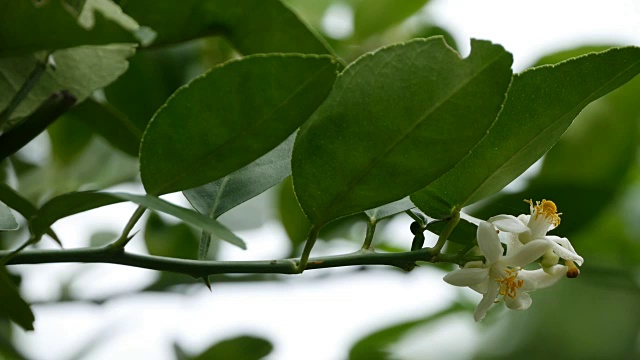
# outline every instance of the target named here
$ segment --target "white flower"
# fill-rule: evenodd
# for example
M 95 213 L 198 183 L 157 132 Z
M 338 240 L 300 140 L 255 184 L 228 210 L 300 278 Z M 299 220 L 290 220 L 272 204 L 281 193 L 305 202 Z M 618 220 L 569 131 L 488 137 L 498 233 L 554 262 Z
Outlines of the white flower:
M 578 255 L 568 239 L 546 234 L 548 231 L 556 227 L 560 224 L 560 215 L 554 202 L 545 199 L 541 201 L 536 201 L 535 206 L 531 200 L 524 200 L 530 204 L 530 215 L 521 215 L 516 217 L 509 215 L 500 215 L 490 218 L 488 221 L 495 225 L 499 230 L 517 234 L 517 238 L 521 244 L 526 244 L 532 241 L 539 240 L 547 240 L 552 246 L 552 250 L 545 254 L 543 261 L 543 266 L 549 272 L 557 262 L 556 256 L 566 260 L 570 270 L 569 277 L 575 277 L 579 272 L 572 262 L 582 265 L 584 261 L 582 257 Z M 509 245 L 518 246 L 518 244 L 514 243 Z
M 477 238 L 479 247 L 486 260 L 485 264 L 470 263 L 464 268 L 453 271 L 444 277 L 445 281 L 456 286 L 467 286 L 483 294 L 483 297 L 476 309 L 474 315 L 475 320 L 479 321 L 483 319 L 487 311 L 500 294 L 508 307 L 515 310 L 526 310 L 531 304 L 531 298 L 527 292 L 552 285 L 566 273 L 567 267 L 560 265 L 553 266 L 551 274 L 540 269 L 532 271 L 522 270 L 522 267 L 538 259 L 552 247 L 549 241 L 542 239 L 533 240 L 513 248 L 508 248 L 507 254 L 503 255 L 503 249 L 499 237 L 493 224 L 483 221 L 478 225 Z

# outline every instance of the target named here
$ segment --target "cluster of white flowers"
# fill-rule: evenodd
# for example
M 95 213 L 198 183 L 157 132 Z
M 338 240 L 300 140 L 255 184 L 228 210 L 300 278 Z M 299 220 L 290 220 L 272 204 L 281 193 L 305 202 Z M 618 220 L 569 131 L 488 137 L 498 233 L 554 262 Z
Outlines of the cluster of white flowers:
M 560 224 L 560 217 L 556 205 L 551 201 L 545 200 L 534 202 L 528 199 L 530 206 L 530 215 L 521 215 L 517 217 L 509 215 L 499 215 L 478 223 L 477 238 L 479 249 L 486 261 L 468 262 L 465 266 L 446 275 L 444 279 L 447 283 L 457 286 L 468 287 L 484 295 L 475 311 L 474 317 L 477 322 L 484 318 L 488 309 L 502 296 L 507 307 L 514 310 L 527 310 L 532 302 L 529 292 L 534 290 L 551 286 L 564 276 L 572 278 L 579 276 L 579 271 L 575 264 L 582 265 L 584 259 L 577 254 L 568 239 L 550 235 L 546 233 Z M 524 270 L 523 267 L 537 261 L 541 268 L 534 270 Z M 564 265 L 559 264 L 560 259 L 564 259 Z M 503 242 L 506 246 L 506 254 L 503 247 Z

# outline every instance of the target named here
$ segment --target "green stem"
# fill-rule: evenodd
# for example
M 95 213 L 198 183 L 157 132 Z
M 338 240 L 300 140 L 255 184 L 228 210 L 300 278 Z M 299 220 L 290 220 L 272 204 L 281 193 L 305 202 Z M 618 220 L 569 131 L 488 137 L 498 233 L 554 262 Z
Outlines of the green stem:
M 146 210 L 145 206 L 140 205 L 135 211 L 126 225 L 120 237 L 116 241 L 109 245 L 111 248 L 118 249 L 123 249 L 128 243 L 131 239 L 133 237 L 129 235 L 133 228 Z
M 287 259 L 267 261 L 202 261 L 133 254 L 117 250 L 108 246 L 100 248 L 86 248 L 62 250 L 28 250 L 15 254 L 7 263 L 7 265 L 75 262 L 82 263 L 110 263 L 154 270 L 186 274 L 196 278 L 200 278 L 208 275 L 233 273 L 256 274 L 299 274 L 295 259 Z M 484 259 L 477 256 L 458 259 L 457 254 L 440 254 L 436 259 L 434 250 L 429 248 L 416 251 L 396 253 L 380 253 L 359 251 L 342 255 L 311 258 L 306 265 L 306 269 L 318 269 L 351 266 L 374 265 L 385 265 L 392 266 L 405 270 L 410 270 L 415 261 L 455 263 L 462 266 L 469 261 L 475 261 Z M 12 252 L 6 251 L 0 251 L 0 256 L 6 256 Z
M 367 226 L 365 238 L 362 248 L 362 250 L 370 250 L 376 227 L 377 223 L 374 221 L 371 221 L 371 220 L 367 222 Z
M 306 269 L 310 253 L 317 239 L 318 234 L 321 226 L 314 225 L 311 228 L 308 235 L 300 260 L 296 269 L 296 273 L 301 273 Z
M 46 70 L 49 53 L 44 60 L 37 60 L 35 68 L 31 72 L 19 90 L 14 95 L 7 107 L 0 113 L 0 130 L 20 104 L 26 97 L 30 91 L 37 83 Z
M 459 211 L 455 211 L 453 215 L 447 222 L 447 224 L 443 230 L 440 234 L 436 244 L 433 249 L 434 253 L 439 256 L 441 256 L 440 252 L 442 249 L 446 241 L 449 237 L 453 230 L 458 224 L 460 219 L 460 215 Z

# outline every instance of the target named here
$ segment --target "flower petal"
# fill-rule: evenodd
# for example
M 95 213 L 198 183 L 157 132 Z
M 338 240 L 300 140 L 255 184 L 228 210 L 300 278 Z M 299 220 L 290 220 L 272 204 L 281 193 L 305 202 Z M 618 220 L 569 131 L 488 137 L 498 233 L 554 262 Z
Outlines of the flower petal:
M 479 224 L 477 232 L 477 238 L 478 244 L 482 252 L 486 258 L 488 262 L 493 263 L 499 260 L 504 250 L 502 246 L 495 228 L 491 223 L 484 221 Z
M 522 233 L 530 230 L 522 221 L 517 218 L 511 215 L 498 215 L 487 220 L 499 229 L 499 230 L 514 233 Z
M 443 280 L 448 283 L 455 286 L 466 286 L 475 285 L 480 283 L 487 279 L 489 275 L 489 268 L 461 268 L 453 271 L 444 276 Z
M 529 271 L 530 270 L 521 270 L 518 274 L 518 279 L 524 280 L 524 284 L 519 290 L 525 292 L 548 287 L 554 284 L 563 277 L 564 277 L 567 271 L 567 267 L 562 265 L 554 265 L 548 273 L 541 269 Z
M 547 235 L 546 238 L 559 244 L 566 248 L 575 253 L 577 253 L 573 247 L 570 241 L 566 238 L 553 235 Z
M 528 243 L 521 247 L 518 251 L 513 253 L 506 256 L 502 259 L 502 263 L 506 264 L 513 267 L 522 267 L 534 261 L 540 257 L 552 246 L 551 242 L 546 240 L 541 239 L 539 240 L 535 240 Z
M 513 299 L 505 295 L 505 303 L 507 307 L 513 310 L 525 310 L 529 308 L 532 302 L 531 296 L 527 293 L 522 291 L 517 293 L 517 294 Z
M 553 252 L 561 258 L 566 260 L 570 260 L 575 262 L 579 265 L 582 265 L 584 261 L 582 257 L 555 242 L 551 241 L 551 243 L 553 247 Z
M 488 285 L 490 281 L 495 282 L 494 280 L 490 280 L 488 277 L 485 281 L 475 285 L 470 285 L 469 288 L 481 294 L 485 294 L 488 290 Z
M 487 292 L 484 294 L 482 299 L 476 308 L 474 314 L 474 318 L 476 322 L 480 321 L 485 317 L 486 313 L 491 306 L 494 302 L 498 294 L 499 289 L 499 285 L 497 281 L 489 281 Z
M 583 262 L 583 258 L 577 254 L 571 243 L 567 238 L 555 236 L 553 235 L 547 235 L 546 238 L 563 247 L 567 249 L 571 252 L 576 256 L 580 258 L 578 259 L 566 259 L 576 261 L 581 266 Z

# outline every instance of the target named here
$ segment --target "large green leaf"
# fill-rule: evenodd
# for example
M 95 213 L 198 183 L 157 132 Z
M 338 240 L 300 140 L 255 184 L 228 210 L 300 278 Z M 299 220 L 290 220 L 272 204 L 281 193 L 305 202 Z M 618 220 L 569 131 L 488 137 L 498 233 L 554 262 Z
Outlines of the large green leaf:
M 62 90 L 67 90 L 81 102 L 95 90 L 106 86 L 127 70 L 128 64 L 126 59 L 135 53 L 135 44 L 114 44 L 102 46 L 83 46 L 55 51 L 52 56 L 55 62 L 55 68 L 49 66 L 36 84 L 13 113 L 13 117 L 27 116 L 31 112 L 53 93 Z M 15 57 L 0 58 L 0 109 L 5 108 L 15 94 L 25 81 L 39 60 L 33 55 Z
M 113 43 L 136 42 L 136 38 L 132 32 L 138 29 L 138 25 L 132 19 L 118 11 L 118 7 L 109 0 L 86 0 L 86 10 L 81 13 L 76 11 L 66 4 L 64 0 L 39 1 L 37 5 L 32 1 L 9 0 L 0 2 L 0 56 L 13 55 L 22 55 L 41 50 L 53 51 L 57 49 L 68 48 L 83 45 L 97 45 Z
M 10 208 L 1 202 L 0 203 L 0 231 L 13 231 L 19 229 L 19 225 L 16 220 Z
M 558 230 L 564 237 L 585 229 L 586 224 L 592 222 L 602 213 L 621 191 L 622 186 L 627 182 L 630 170 L 637 166 L 636 151 L 639 143 L 638 124 L 640 117 L 640 105 L 637 100 L 637 94 L 640 94 L 640 77 L 636 77 L 625 85 L 592 103 L 583 110 L 560 140 L 545 156 L 539 173 L 531 179 L 525 189 L 512 193 L 501 194 L 473 210 L 473 214 L 480 218 L 487 218 L 499 213 L 528 213 L 528 205 L 523 203 L 522 199 L 552 199 L 563 214 L 561 225 Z M 569 54 L 578 55 L 590 48 L 580 48 L 551 55 L 544 58 L 545 62 L 553 60 L 562 61 Z
M 291 134 L 306 120 L 327 96 L 335 79 L 336 64 L 330 56 L 287 54 L 253 55 L 252 56 L 228 62 L 209 71 L 178 90 L 156 114 L 149 124 L 143 138 L 140 154 L 140 169 L 143 184 L 148 193 L 160 194 L 192 188 L 217 180 L 246 165 L 277 146 Z
M 452 168 L 479 141 L 491 124 L 499 110 L 511 77 L 512 56 L 500 46 L 486 41 L 473 40 L 470 57 L 463 59 L 446 45 L 440 36 L 427 39 L 419 39 L 387 47 L 363 56 L 342 72 L 328 98 L 298 133 L 292 157 L 292 169 L 295 192 L 305 213 L 314 224 L 321 225 L 336 218 L 374 208 L 400 199 L 420 189 Z
M 244 241 L 238 237 L 217 221 L 206 217 L 192 210 L 172 204 L 152 195 L 138 195 L 119 192 L 100 192 L 89 191 L 68 193 L 54 198 L 45 203 L 31 219 L 30 228 L 36 236 L 41 235 L 56 221 L 65 217 L 96 208 L 125 201 L 130 201 L 151 209 L 171 215 L 210 232 L 223 240 L 240 247 L 246 249 Z
M 422 190 L 411 196 L 411 200 L 428 215 L 441 218 L 450 215 L 452 208 L 465 206 L 482 199 L 500 190 L 529 167 L 553 146 L 579 113 L 587 104 L 624 84 L 640 72 L 640 47 L 624 47 L 579 57 L 551 66 L 547 65 L 533 68 L 515 76 L 502 111 L 487 134 L 467 156 L 458 163 L 454 169 L 432 182 Z
M 181 42 L 210 35 L 226 35 L 241 53 L 246 54 L 277 52 L 288 52 L 318 54 L 331 53 L 324 41 L 304 24 L 292 11 L 277 0 L 187 0 L 179 2 L 168 1 L 139 0 L 137 1 L 127 1 L 123 6 L 123 10 L 139 22 L 155 30 L 158 35 L 153 45 L 162 45 Z
M 0 306 L 0 315 L 3 317 L 8 317 L 25 330 L 32 330 L 34 329 L 33 325 L 35 318 L 29 306 L 20 295 L 17 288 L 11 279 L 5 267 L 0 267 L 0 302 L 3 306 Z
M 355 5 L 354 14 L 354 35 L 361 39 L 383 31 L 392 26 L 398 24 L 421 9 L 429 0 L 405 0 L 401 1 L 393 0 L 381 0 L 371 1 L 361 0 Z

